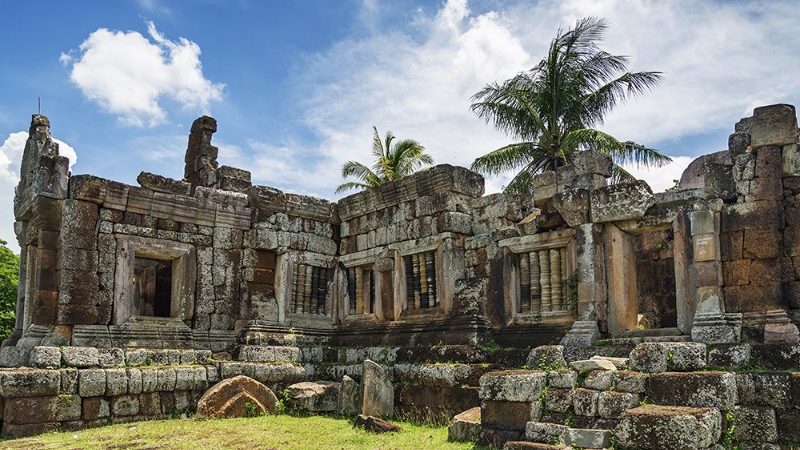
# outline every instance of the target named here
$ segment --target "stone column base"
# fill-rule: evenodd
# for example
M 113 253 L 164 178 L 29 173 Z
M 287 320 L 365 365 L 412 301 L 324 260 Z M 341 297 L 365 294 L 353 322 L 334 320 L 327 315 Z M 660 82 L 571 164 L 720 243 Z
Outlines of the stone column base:
M 742 317 L 742 313 L 721 313 L 719 314 L 697 314 L 694 319 L 691 335 L 692 341 L 711 344 L 716 343 L 739 343 L 741 339 Z
M 590 320 L 578 320 L 573 323 L 572 327 L 561 340 L 561 345 L 568 347 L 591 347 L 596 340 L 600 338 L 600 333 L 596 321 Z
M 764 343 L 773 343 L 794 344 L 798 343 L 798 338 L 800 334 L 797 327 L 790 319 L 785 310 L 771 310 L 766 313 L 764 329 Z

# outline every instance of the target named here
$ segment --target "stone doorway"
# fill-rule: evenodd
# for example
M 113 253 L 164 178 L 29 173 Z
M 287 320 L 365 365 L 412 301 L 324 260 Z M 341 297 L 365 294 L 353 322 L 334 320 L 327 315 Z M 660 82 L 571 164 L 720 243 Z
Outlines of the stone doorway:
M 160 260 L 148 258 L 136 257 L 134 264 L 134 302 L 139 308 L 139 315 L 155 317 L 170 317 L 171 313 L 172 281 L 172 261 Z
M 673 328 L 677 327 L 676 288 L 675 267 L 673 247 L 674 239 L 672 230 L 664 230 L 646 233 L 635 236 L 634 250 L 636 254 L 637 306 L 638 304 L 637 323 L 637 329 Z
M 667 227 L 625 231 L 612 224 L 606 224 L 604 234 L 604 242 L 606 250 L 606 280 L 608 292 L 608 308 L 607 321 L 608 331 L 613 337 L 628 334 L 647 334 L 647 330 L 656 330 L 673 329 L 675 333 L 680 333 L 677 329 L 679 319 L 676 268 L 675 240 L 672 226 Z

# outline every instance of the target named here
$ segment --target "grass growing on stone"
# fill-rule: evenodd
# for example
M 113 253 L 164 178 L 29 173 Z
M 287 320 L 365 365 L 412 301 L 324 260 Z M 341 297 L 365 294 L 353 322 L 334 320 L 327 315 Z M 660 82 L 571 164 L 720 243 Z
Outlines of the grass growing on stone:
M 456 443 L 447 441 L 447 429 L 394 421 L 403 429 L 396 433 L 374 434 L 353 428 L 351 419 L 320 416 L 300 417 L 279 415 L 237 419 L 202 420 L 197 419 L 149 421 L 115 425 L 83 430 L 52 433 L 26 438 L 0 441 L 0 449 L 116 449 L 120 450 L 181 449 L 278 449 L 282 450 L 333 449 L 339 450 L 360 449 L 476 449 L 473 443 Z

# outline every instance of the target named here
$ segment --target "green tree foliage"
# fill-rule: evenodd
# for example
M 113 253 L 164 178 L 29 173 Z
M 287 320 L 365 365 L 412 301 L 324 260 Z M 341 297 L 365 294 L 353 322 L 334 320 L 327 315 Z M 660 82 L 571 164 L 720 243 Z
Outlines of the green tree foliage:
M 501 83 L 490 84 L 474 95 L 471 108 L 478 116 L 519 142 L 502 147 L 476 159 L 472 165 L 472 169 L 492 176 L 514 170 L 518 172 L 506 188 L 506 192 L 530 193 L 532 175 L 543 171 L 554 170 L 571 162 L 576 152 L 592 149 L 609 154 L 613 157 L 615 164 L 612 182 L 628 181 L 634 178 L 619 165 L 626 163 L 648 166 L 660 166 L 672 160 L 658 151 L 629 141 L 624 142 L 595 128 L 614 107 L 627 99 L 648 92 L 661 78 L 660 72 L 627 72 L 628 57 L 609 54 L 598 47 L 607 26 L 604 20 L 591 17 L 579 20 L 573 29 L 559 32 L 550 45 L 547 56 L 531 69 Z
M 372 153 L 374 161 L 371 167 L 356 161 L 347 161 L 342 168 L 342 174 L 344 178 L 353 177 L 360 181 L 352 181 L 341 184 L 335 192 L 339 193 L 353 189 L 361 190 L 397 180 L 409 175 L 422 168 L 433 163 L 432 157 L 424 152 L 425 148 L 414 139 L 406 139 L 395 142 L 396 137 L 389 130 L 382 141 L 377 128 L 373 126 L 373 138 Z
M 0 239 L 0 339 L 5 338 L 13 332 L 15 327 L 15 318 L 16 306 L 19 278 L 19 256 L 13 253 L 7 246 L 7 242 Z

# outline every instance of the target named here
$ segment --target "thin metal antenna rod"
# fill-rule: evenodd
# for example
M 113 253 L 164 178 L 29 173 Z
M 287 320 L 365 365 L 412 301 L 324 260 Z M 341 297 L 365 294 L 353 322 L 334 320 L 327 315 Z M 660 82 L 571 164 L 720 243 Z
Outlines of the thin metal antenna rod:
M 39 97 L 37 97 L 38 107 L 38 114 L 41 114 L 41 98 Z

